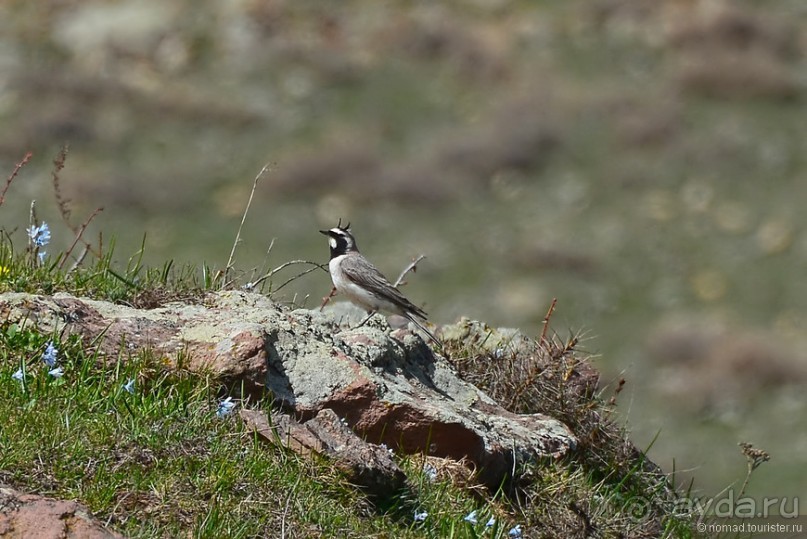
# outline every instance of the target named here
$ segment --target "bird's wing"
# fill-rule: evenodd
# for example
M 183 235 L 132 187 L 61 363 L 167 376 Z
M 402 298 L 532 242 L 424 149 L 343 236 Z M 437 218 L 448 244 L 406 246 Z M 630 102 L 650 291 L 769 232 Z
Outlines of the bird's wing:
M 386 279 L 380 271 L 362 256 L 348 256 L 341 262 L 340 267 L 345 276 L 374 295 L 397 305 L 405 311 L 423 319 L 427 316 L 423 310 L 412 303 Z

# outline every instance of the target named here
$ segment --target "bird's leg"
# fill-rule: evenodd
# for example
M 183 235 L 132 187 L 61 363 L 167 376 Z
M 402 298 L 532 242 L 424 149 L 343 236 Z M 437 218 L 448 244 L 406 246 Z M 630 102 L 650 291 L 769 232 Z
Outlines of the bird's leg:
M 357 326 L 355 327 L 361 327 L 365 325 L 378 311 L 377 309 L 369 311 L 368 312 L 368 316 Z
M 320 311 L 322 311 L 332 297 L 336 295 L 337 291 L 336 287 L 334 285 L 331 290 L 328 296 L 324 298 L 320 308 Z

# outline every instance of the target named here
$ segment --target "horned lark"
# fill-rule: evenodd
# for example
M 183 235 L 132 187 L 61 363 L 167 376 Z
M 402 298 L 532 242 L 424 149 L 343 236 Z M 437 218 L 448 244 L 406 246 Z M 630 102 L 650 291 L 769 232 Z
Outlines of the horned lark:
M 389 282 L 380 271 L 359 252 L 349 224 L 343 228 L 340 221 L 337 227 L 319 231 L 329 237 L 330 253 L 329 270 L 335 290 L 345 295 L 350 301 L 366 310 L 368 314 L 362 325 L 378 311 L 385 311 L 405 317 L 428 335 L 435 342 L 440 342 L 418 319 L 426 320 L 426 313 L 407 299 L 402 293 Z

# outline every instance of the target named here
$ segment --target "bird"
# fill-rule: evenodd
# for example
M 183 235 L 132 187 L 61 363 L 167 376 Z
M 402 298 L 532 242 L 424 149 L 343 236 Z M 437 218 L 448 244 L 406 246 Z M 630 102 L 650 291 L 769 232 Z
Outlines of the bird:
M 406 318 L 427 334 L 435 342 L 441 342 L 419 320 L 426 321 L 427 315 L 425 311 L 411 302 L 365 257 L 359 251 L 349 223 L 343 227 L 340 220 L 336 227 L 319 232 L 329 237 L 330 254 L 329 271 L 336 292 L 343 294 L 353 303 L 367 311 L 368 315 L 359 326 L 363 325 L 379 310 L 399 315 Z

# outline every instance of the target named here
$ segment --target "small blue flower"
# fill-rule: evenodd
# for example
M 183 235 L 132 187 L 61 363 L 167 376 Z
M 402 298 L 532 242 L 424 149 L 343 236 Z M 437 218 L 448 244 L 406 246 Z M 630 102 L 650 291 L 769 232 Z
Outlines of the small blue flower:
M 134 386 L 135 388 L 135 379 L 131 378 L 127 383 L 122 386 L 123 389 L 133 395 L 135 391 Z
M 423 465 L 423 470 L 427 478 L 431 481 L 435 481 L 438 473 L 436 468 L 432 465 L 427 463 Z
M 218 418 L 224 417 L 232 412 L 236 405 L 233 401 L 231 397 L 227 397 L 226 399 L 219 404 L 216 414 Z
M 428 516 L 428 512 L 424 511 L 423 512 L 419 512 L 415 511 L 414 516 L 414 521 L 417 522 L 423 522 Z
M 389 448 L 385 443 L 381 443 L 383 444 L 380 444 L 380 448 L 387 452 L 390 455 L 394 455 L 394 453 L 393 449 Z
M 55 378 L 59 378 L 63 376 L 64 374 L 62 367 L 56 367 L 56 368 L 49 370 L 48 373 L 51 376 Z
M 487 527 L 492 527 L 495 525 L 496 521 L 495 517 L 491 516 L 487 523 L 484 525 Z
M 519 539 L 523 537 L 521 527 L 520 525 L 517 525 L 510 529 L 508 533 L 509 537 L 516 539 Z
M 478 522 L 476 515 L 477 512 L 478 511 L 474 510 L 469 513 L 469 514 L 465 516 L 463 520 L 472 524 L 477 524 Z
M 48 244 L 51 238 L 51 234 L 48 224 L 44 222 L 38 226 L 32 226 L 27 229 L 28 236 L 32 243 L 37 247 L 42 247 Z
M 22 368 L 19 368 L 12 376 L 12 378 L 21 382 L 23 382 L 25 377 L 24 372 Z
M 55 346 L 51 340 L 47 345 L 45 350 L 42 355 L 42 359 L 46 364 L 47 366 L 52 368 L 56 366 L 58 350 Z

